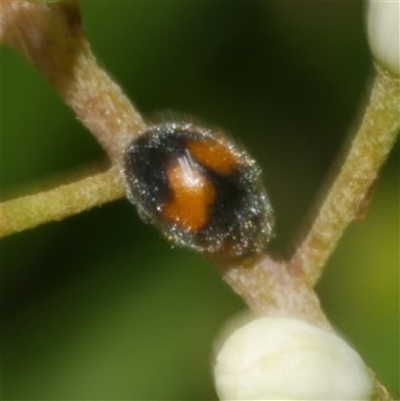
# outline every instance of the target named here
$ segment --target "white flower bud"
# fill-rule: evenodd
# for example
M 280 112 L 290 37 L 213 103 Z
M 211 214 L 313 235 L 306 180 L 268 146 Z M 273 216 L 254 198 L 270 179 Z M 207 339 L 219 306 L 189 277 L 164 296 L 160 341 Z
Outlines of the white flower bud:
M 214 372 L 217 391 L 220 400 L 369 400 L 372 394 L 372 382 L 365 365 L 360 357 L 344 340 L 334 333 L 328 332 L 299 320 L 284 318 L 275 318 L 263 317 L 252 321 L 234 332 L 225 342 L 217 356 Z
M 400 75 L 400 3 L 398 0 L 392 1 L 377 1 L 369 0 L 367 20 L 368 28 L 368 37 L 370 46 L 376 61 L 396 75 Z

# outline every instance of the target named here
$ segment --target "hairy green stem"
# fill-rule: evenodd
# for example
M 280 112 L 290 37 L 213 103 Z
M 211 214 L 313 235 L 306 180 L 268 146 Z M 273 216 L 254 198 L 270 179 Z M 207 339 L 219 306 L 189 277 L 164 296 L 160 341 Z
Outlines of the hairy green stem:
M 312 286 L 317 282 L 328 259 L 347 226 L 359 215 L 361 208 L 370 194 L 371 188 L 378 176 L 379 172 L 395 142 L 399 132 L 400 124 L 400 79 L 377 66 L 377 72 L 368 103 L 360 125 L 340 166 L 340 170 L 320 207 L 316 209 L 318 212 L 310 230 L 289 263 L 289 267 L 295 272 L 304 276 L 306 282 Z
M 33 194 L 4 202 L 0 204 L 1 217 L 0 232 L 0 237 L 2 237 L 34 227 L 47 222 L 61 220 L 67 217 L 83 211 L 120 198 L 124 196 L 125 189 L 120 177 L 119 173 L 116 168 L 110 168 L 108 171 L 84 178 L 67 185 L 62 185 L 50 190 Z

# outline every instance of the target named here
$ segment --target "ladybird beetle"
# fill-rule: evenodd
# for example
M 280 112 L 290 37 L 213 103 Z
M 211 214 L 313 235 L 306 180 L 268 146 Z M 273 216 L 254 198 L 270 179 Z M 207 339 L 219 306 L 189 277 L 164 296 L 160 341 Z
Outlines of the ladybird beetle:
M 144 221 L 156 224 L 168 239 L 175 244 L 189 247 L 198 251 L 212 254 L 221 253 L 235 257 L 240 257 L 260 252 L 272 235 L 273 221 L 273 213 L 268 198 L 260 180 L 260 169 L 249 155 L 229 138 L 218 130 L 213 131 L 192 123 L 161 123 L 152 126 L 130 143 L 125 152 L 124 173 L 129 200 L 137 206 L 140 215 Z

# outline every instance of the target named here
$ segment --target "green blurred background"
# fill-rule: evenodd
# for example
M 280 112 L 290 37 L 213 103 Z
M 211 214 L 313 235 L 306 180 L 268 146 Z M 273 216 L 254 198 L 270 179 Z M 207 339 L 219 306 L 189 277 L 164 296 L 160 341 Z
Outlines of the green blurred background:
M 225 128 L 248 148 L 264 168 L 265 182 L 277 214 L 277 235 L 270 248 L 278 255 L 287 252 L 347 134 L 356 120 L 373 72 L 364 32 L 362 2 L 201 2 L 83 1 L 84 22 L 95 54 L 144 114 L 166 109 L 190 113 Z M 211 372 L 213 340 L 226 320 L 244 307 L 240 299 L 226 286 L 213 266 L 196 253 L 172 248 L 153 228 L 142 223 L 128 201 L 120 200 L 104 207 L 4 239 L 1 243 L 2 263 L 2 399 L 92 400 L 141 399 L 189 400 L 216 399 Z M 321 301 L 333 323 L 356 348 L 394 394 L 399 394 L 399 144 L 382 172 L 367 219 L 348 228 L 318 287 Z M 1 173 L 3 198 L 29 184 L 106 158 L 102 150 L 41 76 L 21 56 L 8 49 L 1 49 Z

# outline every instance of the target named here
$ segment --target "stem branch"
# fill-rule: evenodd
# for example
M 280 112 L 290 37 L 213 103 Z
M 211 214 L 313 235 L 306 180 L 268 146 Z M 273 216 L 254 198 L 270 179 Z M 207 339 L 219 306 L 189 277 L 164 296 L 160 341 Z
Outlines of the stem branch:
M 385 162 L 399 132 L 400 124 L 399 114 L 400 110 L 400 80 L 377 66 L 377 74 L 372 89 L 369 102 L 357 133 L 351 143 L 341 168 L 320 208 L 312 226 L 309 232 L 296 251 L 289 263 L 292 269 L 303 274 L 308 285 L 313 286 L 321 275 L 322 270 L 347 226 L 358 216 L 360 207 L 366 200 L 382 166 Z
M 1 32 L 0 38 L 2 42 L 23 53 L 55 87 L 63 99 L 75 112 L 78 118 L 89 130 L 99 142 L 115 165 L 121 166 L 124 151 L 128 143 L 146 126 L 139 112 L 135 109 L 119 87 L 97 63 L 89 44 L 85 37 L 79 7 L 79 1 L 68 1 L 53 3 L 48 5 L 42 2 L 37 2 L 16 0 L 8 1 L 2 0 L 0 12 Z
M 3 202 L 0 205 L 1 214 L 0 237 L 2 237 L 34 227 L 47 222 L 61 220 L 67 217 L 100 205 L 123 197 L 125 190 L 118 171 L 116 168 L 110 168 L 108 171 L 84 178 L 67 185 L 62 185 L 50 190 L 34 194 Z

